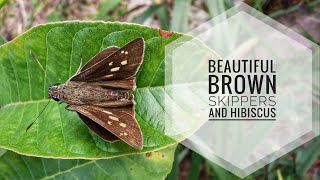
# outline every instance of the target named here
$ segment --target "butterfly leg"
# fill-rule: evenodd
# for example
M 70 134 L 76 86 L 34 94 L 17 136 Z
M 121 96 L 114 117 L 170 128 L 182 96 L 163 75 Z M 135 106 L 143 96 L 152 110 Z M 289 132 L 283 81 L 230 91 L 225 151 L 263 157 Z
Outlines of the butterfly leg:
M 71 111 L 76 111 L 74 109 L 70 108 L 70 105 L 67 105 L 65 108 L 66 110 Z

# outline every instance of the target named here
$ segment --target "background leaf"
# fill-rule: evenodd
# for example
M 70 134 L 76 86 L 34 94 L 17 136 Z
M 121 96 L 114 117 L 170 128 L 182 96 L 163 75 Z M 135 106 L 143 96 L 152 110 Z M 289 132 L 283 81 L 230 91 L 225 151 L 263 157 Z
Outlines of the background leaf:
M 45 157 L 72 158 L 105 158 L 157 150 L 176 143 L 175 141 L 164 135 L 164 112 L 163 107 L 164 61 L 164 46 L 182 35 L 175 33 L 167 38 L 161 37 L 158 29 L 132 24 L 72 21 L 60 23 L 47 24 L 36 27 L 28 31 L 14 40 L 0 47 L 0 67 L 1 71 L 0 80 L 1 84 L 0 105 L 0 146 L 7 149 L 23 154 Z M 135 150 L 123 142 L 107 143 L 92 133 L 88 129 L 81 121 L 75 112 L 65 110 L 65 104 L 59 104 L 55 102 L 51 102 L 38 121 L 26 134 L 26 128 L 43 108 L 48 99 L 47 93 L 49 84 L 40 68 L 30 55 L 30 50 L 35 54 L 46 71 L 46 75 L 50 78 L 53 83 L 64 83 L 78 70 L 81 57 L 86 62 L 97 53 L 103 49 L 112 45 L 121 47 L 132 40 L 142 36 L 146 43 L 144 60 L 137 78 L 137 88 L 135 92 L 136 110 L 136 118 L 142 129 L 144 140 L 144 150 Z
M 138 16 L 139 17 L 134 18 L 133 22 L 136 23 L 142 24 L 142 23 L 154 13 L 163 5 L 157 4 L 153 4 L 155 5 L 152 5 L 146 10 Z
M 170 20 L 169 13 L 168 11 L 165 3 L 163 3 L 156 13 L 159 19 L 161 26 L 160 25 L 161 29 L 168 30 L 170 29 Z
M 200 172 L 201 170 L 201 166 L 203 161 L 203 157 L 195 152 L 192 152 L 191 163 L 191 167 L 189 167 L 193 170 L 189 172 L 189 174 L 188 179 L 191 180 L 199 179 Z
M 99 6 L 95 19 L 100 20 L 98 19 L 103 19 L 107 16 L 109 12 L 116 8 L 121 2 L 121 0 L 105 0 L 107 1 L 103 1 Z
M 6 153 L 8 151 L 5 149 L 0 148 L 0 157 Z
M 0 45 L 2 45 L 6 43 L 6 41 L 4 37 L 0 36 Z
M 9 151 L 4 154 L 0 159 L 0 178 L 3 179 L 129 179 L 144 179 L 146 176 L 149 179 L 164 179 L 171 169 L 175 146 L 170 147 L 160 151 L 144 154 L 119 157 L 106 160 L 67 160 L 51 159 L 30 157 L 16 154 L 16 153 Z
M 175 0 L 174 2 L 174 6 L 173 11 L 171 25 L 171 30 L 174 31 L 183 32 L 187 32 L 188 30 L 188 16 L 190 9 L 191 4 L 191 0 Z
M 7 0 L 0 0 L 0 9 L 9 1 Z
M 189 152 L 189 149 L 185 148 L 180 144 L 178 144 L 175 152 L 174 159 L 171 172 L 170 172 L 166 178 L 166 180 L 178 180 L 179 178 L 179 174 L 180 166 L 179 166 L 182 160 L 186 157 Z
M 297 160 L 297 165 L 296 170 L 299 175 L 304 175 L 308 169 L 319 156 L 320 154 L 320 139 L 319 137 L 315 137 L 308 145 L 308 148 L 304 148 L 300 147 L 297 152 L 297 157 L 296 162 Z

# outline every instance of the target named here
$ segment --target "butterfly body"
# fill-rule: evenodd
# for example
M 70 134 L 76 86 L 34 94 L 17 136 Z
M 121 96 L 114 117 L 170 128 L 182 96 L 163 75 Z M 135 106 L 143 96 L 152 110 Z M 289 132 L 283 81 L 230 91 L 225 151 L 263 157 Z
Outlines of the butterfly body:
M 110 142 L 120 140 L 137 149 L 143 149 L 143 139 L 140 127 L 135 118 L 134 105 L 134 97 L 130 91 L 135 89 L 135 77 L 143 60 L 144 50 L 144 42 L 143 38 L 139 38 L 130 42 L 121 48 L 112 46 L 105 49 L 97 54 L 74 75 L 70 80 L 63 84 L 57 84 L 50 86 L 48 94 L 50 98 L 68 104 L 68 108 L 77 112 L 83 122 L 94 132 L 103 139 Z
M 126 90 L 114 89 L 107 89 L 96 85 L 95 83 L 77 82 L 70 81 L 64 84 L 58 85 L 54 85 L 49 88 L 49 97 L 57 101 L 61 101 L 66 103 L 70 105 L 80 105 L 103 104 L 99 107 L 118 107 L 119 102 L 123 106 L 133 104 L 133 95 Z M 118 102 L 115 106 L 112 102 Z

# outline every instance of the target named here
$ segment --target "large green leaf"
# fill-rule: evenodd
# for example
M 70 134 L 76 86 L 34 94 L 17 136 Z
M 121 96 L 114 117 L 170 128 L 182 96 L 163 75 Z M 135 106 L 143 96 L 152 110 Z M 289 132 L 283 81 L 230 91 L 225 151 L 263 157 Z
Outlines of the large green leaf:
M 157 150 L 175 144 L 175 141 L 164 135 L 164 119 L 163 98 L 165 93 L 163 88 L 164 80 L 164 46 L 182 35 L 174 32 L 170 37 L 161 37 L 159 30 L 134 24 L 120 23 L 86 22 L 72 21 L 42 25 L 31 29 L 16 39 L 0 47 L 0 125 L 0 147 L 23 154 L 44 157 L 81 158 L 105 158 Z M 45 75 L 30 55 L 30 50 L 36 55 L 46 72 L 52 83 L 64 83 L 78 70 L 81 57 L 86 62 L 97 53 L 106 47 L 113 45 L 121 47 L 127 43 L 139 37 L 144 37 L 146 44 L 144 60 L 137 78 L 137 88 L 135 92 L 136 110 L 136 117 L 142 129 L 144 140 L 144 150 L 135 150 L 123 142 L 107 143 L 92 133 L 88 129 L 81 121 L 75 112 L 65 110 L 65 104 L 59 104 L 55 102 L 51 102 L 38 121 L 26 134 L 25 129 L 41 111 L 48 100 L 47 90 L 50 83 L 45 79 Z
M 320 137 L 316 137 L 318 138 L 314 138 L 306 148 L 305 147 L 301 147 L 297 150 L 297 154 L 296 163 L 297 164 L 296 169 L 297 174 L 302 177 L 303 176 L 304 176 L 307 171 L 311 166 L 314 162 L 315 163 L 320 154 Z
M 146 177 L 149 179 L 164 179 L 171 169 L 175 147 L 171 147 L 159 151 L 145 154 L 126 156 L 104 160 L 64 160 L 40 158 L 31 157 L 20 155 L 10 151 L 6 152 L 0 159 L 0 179 L 129 179 L 145 179 Z

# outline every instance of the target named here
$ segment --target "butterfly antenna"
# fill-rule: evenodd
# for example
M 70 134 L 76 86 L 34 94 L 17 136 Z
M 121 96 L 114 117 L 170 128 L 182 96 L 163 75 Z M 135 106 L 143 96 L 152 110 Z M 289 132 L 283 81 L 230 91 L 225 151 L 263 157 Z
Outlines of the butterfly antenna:
M 52 84 L 51 80 L 48 78 L 45 70 L 38 59 L 36 58 L 35 54 L 31 51 L 30 50 L 30 54 L 37 63 L 41 69 L 44 73 L 45 74 L 45 78 L 49 81 L 50 84 Z
M 39 114 L 34 120 L 26 129 L 26 134 L 27 132 L 37 120 L 41 115 L 44 111 L 50 102 L 51 100 L 50 98 L 49 100 L 46 104 L 42 110 Z

